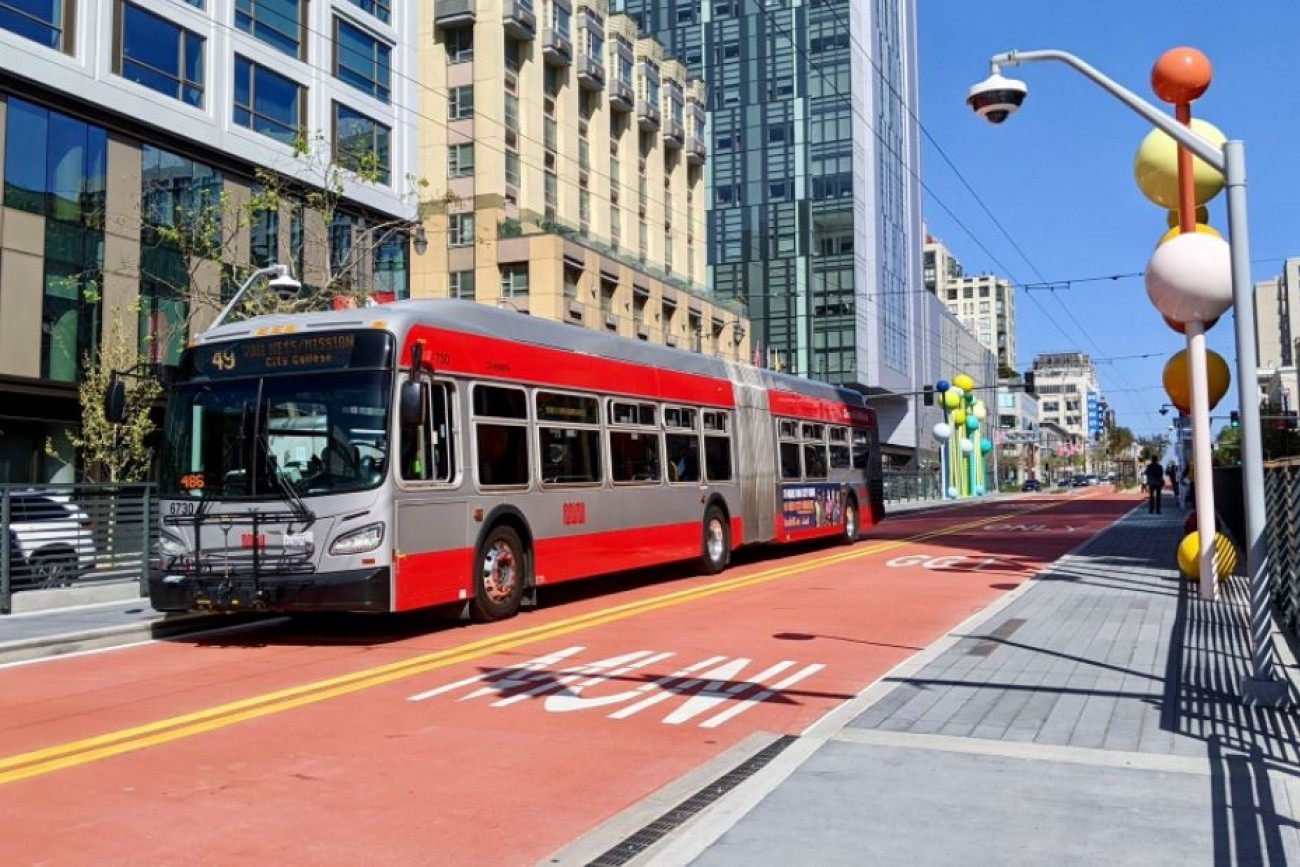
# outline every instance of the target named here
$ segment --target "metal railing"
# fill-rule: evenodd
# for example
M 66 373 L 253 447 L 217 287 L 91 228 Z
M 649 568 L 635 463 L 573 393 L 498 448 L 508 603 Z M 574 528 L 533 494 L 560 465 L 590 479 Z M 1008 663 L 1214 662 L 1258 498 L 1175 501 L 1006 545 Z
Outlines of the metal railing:
M 885 470 L 883 474 L 884 503 L 941 499 L 940 479 L 937 471 L 904 470 Z
M 152 484 L 92 485 L 39 485 L 0 485 L 0 530 L 6 542 L 0 545 L 0 614 L 12 611 L 13 594 L 39 590 L 55 590 L 98 583 L 138 581 L 142 596 L 147 590 L 147 562 L 157 537 L 156 501 Z
M 1294 461 L 1269 465 L 1264 469 L 1266 517 L 1265 543 L 1267 550 L 1269 578 L 1274 606 L 1280 625 L 1294 639 L 1300 639 L 1300 462 Z

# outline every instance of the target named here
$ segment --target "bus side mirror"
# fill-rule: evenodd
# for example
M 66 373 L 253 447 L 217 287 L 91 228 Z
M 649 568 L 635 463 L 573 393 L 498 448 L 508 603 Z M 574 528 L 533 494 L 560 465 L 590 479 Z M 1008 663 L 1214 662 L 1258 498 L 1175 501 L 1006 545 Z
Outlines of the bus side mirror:
M 424 401 L 426 391 L 423 383 L 408 380 L 402 383 L 399 396 L 399 414 L 400 424 L 404 427 L 416 427 L 425 422 Z
M 125 418 L 126 390 L 124 381 L 114 376 L 110 380 L 104 396 L 104 414 L 107 421 L 112 424 L 121 424 Z

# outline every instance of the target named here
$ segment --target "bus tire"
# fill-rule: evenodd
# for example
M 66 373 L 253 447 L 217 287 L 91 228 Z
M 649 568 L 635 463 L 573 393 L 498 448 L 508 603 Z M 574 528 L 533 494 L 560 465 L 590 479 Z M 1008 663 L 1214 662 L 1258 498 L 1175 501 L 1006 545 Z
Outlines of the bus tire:
M 718 505 L 710 505 L 705 513 L 702 529 L 702 539 L 701 568 L 704 573 L 710 575 L 717 574 L 724 570 L 728 564 L 730 553 L 730 528 L 724 512 Z
M 842 537 L 842 542 L 847 545 L 852 545 L 858 541 L 860 530 L 859 512 L 856 500 L 849 496 L 845 501 L 844 514 L 844 521 Z
M 518 613 L 523 596 L 526 577 L 525 552 L 518 533 L 510 526 L 502 524 L 491 530 L 483 540 L 476 555 L 474 583 L 475 592 L 471 607 L 472 618 L 480 623 L 507 619 Z

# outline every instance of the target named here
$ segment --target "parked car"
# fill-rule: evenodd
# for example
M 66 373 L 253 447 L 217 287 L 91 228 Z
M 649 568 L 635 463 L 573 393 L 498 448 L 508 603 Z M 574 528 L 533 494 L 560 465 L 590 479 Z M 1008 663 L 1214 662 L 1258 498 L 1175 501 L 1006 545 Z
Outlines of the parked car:
M 64 587 L 95 568 L 96 552 L 92 520 L 82 510 L 59 495 L 21 492 L 10 495 L 10 521 L 8 529 L 9 540 L 11 589 Z
M 1085 474 L 1075 474 L 1071 477 L 1070 484 L 1071 487 L 1085 487 L 1090 485 L 1089 477 Z
M 1021 486 L 1022 492 L 1036 492 L 1042 490 L 1042 484 L 1038 479 L 1030 478 L 1024 481 Z

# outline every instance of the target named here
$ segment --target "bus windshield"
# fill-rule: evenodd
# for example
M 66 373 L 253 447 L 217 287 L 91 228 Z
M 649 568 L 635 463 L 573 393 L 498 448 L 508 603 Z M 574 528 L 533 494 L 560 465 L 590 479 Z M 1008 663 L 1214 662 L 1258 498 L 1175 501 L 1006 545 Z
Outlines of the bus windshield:
M 160 485 L 162 497 L 233 500 L 293 495 L 307 497 L 373 488 L 382 481 L 387 463 L 391 374 L 386 371 L 334 371 L 183 383 L 174 388 L 167 408 L 161 459 Z

